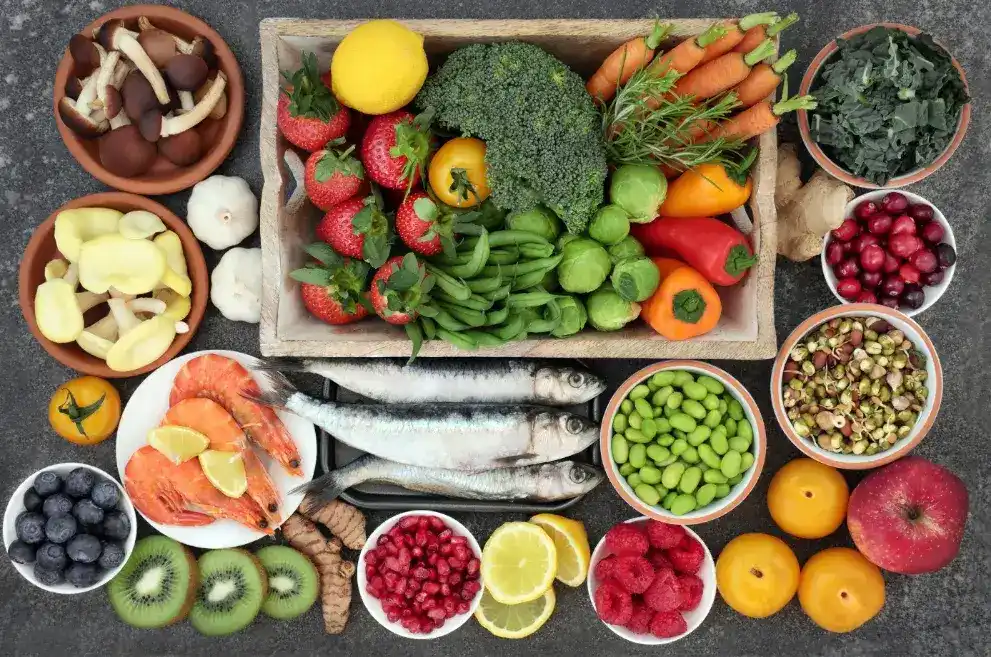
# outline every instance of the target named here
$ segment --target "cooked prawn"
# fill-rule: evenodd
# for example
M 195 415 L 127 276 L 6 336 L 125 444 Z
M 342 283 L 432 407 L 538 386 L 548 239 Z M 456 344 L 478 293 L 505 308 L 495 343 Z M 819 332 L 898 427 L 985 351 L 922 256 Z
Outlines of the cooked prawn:
M 215 450 L 239 452 L 244 463 L 247 479 L 247 495 L 259 505 L 268 519 L 270 526 L 275 527 L 281 525 L 281 517 L 279 513 L 280 496 L 267 470 L 250 445 L 244 433 L 234 419 L 221 405 L 210 399 L 204 398 L 191 398 L 182 400 L 168 410 L 161 423 L 163 425 L 174 425 L 187 427 L 205 435 L 210 441 L 209 448 Z
M 211 399 L 225 408 L 234 418 L 251 440 L 278 462 L 291 474 L 298 477 L 303 476 L 299 451 L 287 429 L 272 409 L 245 398 L 242 394 L 260 397 L 261 391 L 257 383 L 248 370 L 235 360 L 216 354 L 204 354 L 185 363 L 174 379 L 169 402 L 171 407 L 185 399 L 201 397 Z

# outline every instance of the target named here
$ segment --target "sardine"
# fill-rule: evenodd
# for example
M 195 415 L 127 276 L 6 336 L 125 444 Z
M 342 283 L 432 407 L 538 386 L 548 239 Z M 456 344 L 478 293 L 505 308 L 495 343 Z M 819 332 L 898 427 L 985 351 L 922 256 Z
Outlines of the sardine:
M 258 369 L 273 371 L 302 371 L 320 375 L 347 389 L 376 401 L 394 404 L 447 402 L 456 403 L 523 403 L 558 406 L 570 406 L 590 401 L 606 389 L 606 380 L 584 369 L 532 360 L 477 359 L 468 361 L 453 359 L 420 359 L 406 366 L 405 360 L 383 359 L 270 359 L 262 362 Z
M 606 477 L 601 469 L 591 465 L 572 461 L 563 461 L 538 465 L 497 469 L 476 473 L 407 465 L 365 454 L 347 465 L 299 487 L 291 492 L 313 494 L 309 506 L 335 499 L 346 489 L 367 482 L 380 482 L 393 484 L 409 490 L 450 497 L 485 500 L 519 500 L 554 501 L 573 498 L 585 494 L 597 486 Z
M 389 405 L 322 402 L 296 390 L 284 376 L 276 372 L 258 372 L 267 381 L 260 396 L 248 396 L 256 402 L 282 407 L 319 426 L 344 443 L 368 453 L 405 464 L 470 471 L 545 463 L 573 455 L 594 444 L 598 435 L 598 425 L 584 417 L 561 410 L 537 406 L 482 404 Z

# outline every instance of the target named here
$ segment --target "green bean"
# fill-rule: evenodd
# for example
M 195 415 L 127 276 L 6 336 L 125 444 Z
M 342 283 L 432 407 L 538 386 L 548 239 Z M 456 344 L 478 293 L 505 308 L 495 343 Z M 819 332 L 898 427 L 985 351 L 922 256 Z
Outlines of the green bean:
M 460 252 L 453 254 L 442 253 L 429 259 L 432 264 L 433 263 L 444 266 L 461 265 L 468 263 L 471 259 L 471 250 L 468 251 Z
M 679 456 L 689 447 L 688 442 L 684 439 L 680 438 L 675 440 L 673 444 L 671 445 L 670 450 L 674 455 Z
M 698 377 L 697 382 L 705 387 L 707 391 L 716 395 L 724 394 L 725 388 L 721 382 L 711 377 L 703 375 Z
M 630 447 L 628 462 L 636 468 L 638 469 L 643 468 L 646 463 L 646 447 L 642 444 L 635 444 Z
M 731 450 L 743 453 L 747 452 L 750 446 L 750 442 L 738 435 L 728 439 L 728 445 Z
M 450 314 L 441 308 L 434 318 L 439 328 L 443 328 L 446 330 L 455 332 L 464 330 L 470 327 L 468 325 L 456 319 Z
M 525 319 L 519 314 L 511 313 L 504 324 L 500 326 L 495 326 L 489 329 L 494 334 L 505 340 L 510 340 L 516 337 L 521 331 L 525 329 Z
M 656 462 L 662 461 L 666 459 L 671 455 L 669 450 L 665 447 L 654 444 L 649 444 L 646 448 L 646 455 L 652 460 Z
M 739 452 L 729 451 L 722 458 L 720 467 L 720 471 L 729 479 L 731 479 L 740 473 L 740 468 L 742 464 L 742 458 Z
M 715 430 L 709 439 L 709 444 L 716 453 L 721 456 L 725 455 L 729 450 L 728 441 L 724 433 L 716 431 Z
M 736 421 L 732 417 L 724 418 L 723 425 L 726 429 L 727 438 L 736 435 L 738 429 Z
M 470 278 L 479 274 L 489 257 L 490 250 L 489 233 L 483 232 L 479 237 L 478 241 L 473 248 L 471 258 L 469 262 L 464 264 L 445 266 L 444 270 L 453 277 Z
M 742 481 L 743 477 L 743 473 L 742 473 L 730 478 L 727 483 L 732 486 L 734 486 Z
M 737 422 L 737 436 L 745 439 L 749 442 L 752 442 L 753 438 L 753 432 L 752 427 L 747 419 L 742 419 Z
M 476 310 L 461 307 L 446 303 L 441 302 L 437 305 L 442 309 L 461 322 L 465 323 L 470 327 L 477 327 L 484 326 L 486 321 L 484 312 Z
M 683 388 L 686 383 L 694 383 L 694 377 L 690 372 L 683 370 L 679 370 L 675 372 L 674 379 L 672 383 L 675 387 Z
M 694 495 L 683 494 L 679 494 L 674 500 L 671 505 L 670 510 L 672 514 L 680 516 L 693 511 L 696 507 L 696 501 Z
M 638 429 L 642 428 L 642 423 L 643 419 L 636 410 L 632 410 L 627 417 L 629 426 Z
M 458 280 L 439 268 L 429 263 L 425 266 L 427 271 L 435 277 L 438 287 L 451 296 L 460 300 L 466 300 L 470 298 L 472 293 L 471 289 L 463 282 Z
M 619 475 L 625 478 L 637 470 L 633 466 L 628 463 L 623 463 L 619 468 Z
M 754 455 L 750 452 L 744 452 L 741 456 L 741 464 L 740 469 L 741 473 L 748 471 L 752 466 L 755 460 Z
M 625 398 L 620 404 L 620 410 L 625 414 L 630 414 L 633 410 L 633 405 L 631 401 Z
M 479 347 L 496 347 L 503 346 L 507 341 L 491 333 L 481 330 L 466 330 L 462 332 L 462 334 L 474 340 Z
M 648 505 L 656 506 L 660 500 L 660 496 L 654 487 L 646 483 L 642 483 L 634 488 L 634 491 L 639 498 Z
M 469 299 L 461 300 L 455 298 L 449 295 L 442 290 L 437 290 L 432 295 L 437 301 L 460 307 L 474 310 L 485 311 L 491 308 L 493 302 L 480 296 L 473 294 Z
M 698 425 L 695 430 L 688 434 L 687 439 L 690 445 L 697 447 L 699 446 L 707 440 L 711 434 L 711 430 L 707 427 L 703 425 Z
M 692 400 L 700 401 L 708 395 L 708 390 L 701 384 L 694 382 L 686 382 L 682 387 L 684 394 Z
M 672 409 L 676 409 L 680 407 L 684 398 L 681 392 L 672 392 L 668 397 L 665 402 L 665 406 Z
M 502 276 L 495 276 L 493 277 L 479 278 L 466 281 L 465 283 L 472 292 L 479 294 L 492 292 L 500 288 L 503 285 Z
M 493 302 L 504 300 L 510 295 L 512 288 L 512 284 L 507 284 L 491 292 L 484 293 L 480 293 L 480 296 Z
M 695 464 L 699 463 L 700 459 L 697 451 L 695 447 L 689 446 L 680 456 L 683 461 L 690 464 Z
M 423 317 L 434 318 L 440 312 L 438 308 L 430 302 L 428 302 L 419 306 L 418 310 L 420 315 Z
M 720 499 L 727 496 L 731 489 L 730 485 L 723 483 L 725 484 L 716 484 L 716 495 L 715 499 Z
M 643 435 L 641 431 L 632 427 L 626 428 L 625 434 L 626 438 L 632 442 L 639 443 L 646 443 L 650 442 L 650 439 Z
M 628 475 L 626 479 L 629 485 L 635 489 L 638 486 L 642 483 L 638 470 Z
M 490 246 L 495 247 L 510 245 L 533 244 L 551 244 L 550 242 L 538 234 L 520 230 L 502 230 L 488 234 Z
M 681 413 L 675 413 L 669 420 L 671 426 L 678 430 L 685 432 L 686 434 L 694 431 L 697 426 L 696 420 L 687 414 Z
M 617 434 L 612 437 L 611 446 L 611 454 L 614 461 L 618 464 L 624 464 L 628 462 L 629 452 L 629 445 L 625 438 L 621 435 Z
M 523 274 L 512 278 L 511 288 L 513 292 L 528 290 L 536 286 L 540 285 L 549 270 L 539 270 L 539 271 Z
M 728 480 L 721 472 L 720 470 L 714 468 L 703 473 L 704 482 L 716 484 L 725 484 Z
M 661 483 L 665 488 L 672 489 L 676 488 L 682 476 L 686 469 L 686 464 L 677 461 L 665 467 L 664 471 L 662 473 Z
M 508 318 L 509 312 L 509 308 L 507 305 L 503 305 L 498 308 L 495 308 L 486 313 L 486 326 L 489 327 L 501 324 Z
M 632 389 L 627 397 L 635 402 L 646 397 L 646 396 L 650 394 L 650 391 L 648 386 L 642 384 L 638 384 Z
M 698 401 L 691 399 L 687 399 L 682 402 L 681 407 L 682 412 L 686 413 L 698 421 L 706 417 L 707 411 Z
M 520 254 L 519 250 L 514 248 L 515 249 L 500 249 L 490 251 L 486 264 L 487 266 L 492 265 L 511 265 L 517 263 L 520 258 Z
M 649 403 L 646 399 L 641 398 L 633 401 L 636 409 L 644 419 L 652 419 L 654 415 L 653 410 Z
M 700 469 L 696 467 L 690 467 L 685 470 L 680 479 L 678 487 L 683 493 L 689 494 L 693 493 L 700 482 L 702 477 L 702 473 Z
M 543 291 L 532 292 L 510 294 L 507 300 L 510 307 L 519 308 L 528 308 L 541 307 L 556 299 L 558 295 Z
M 677 492 L 671 491 L 662 499 L 661 504 L 662 508 L 666 510 L 670 510 L 674 500 L 677 498 Z
M 627 416 L 621 413 L 617 413 L 613 419 L 612 426 L 614 431 L 621 433 L 625 432 L 628 426 Z
M 713 468 L 719 468 L 721 463 L 721 457 L 717 454 L 715 452 L 709 444 L 702 444 L 697 448 L 700 459 L 710 467 Z
M 643 482 L 652 485 L 660 483 L 661 479 L 661 471 L 655 467 L 646 464 L 644 467 L 640 469 L 640 475 Z
M 722 414 L 717 410 L 710 410 L 703 421 L 703 424 L 710 429 L 714 429 L 720 425 L 722 421 Z
M 654 406 L 660 406 L 664 405 L 668 398 L 675 390 L 670 386 L 664 386 L 657 390 L 653 395 L 651 401 Z
M 719 404 L 719 399 L 716 395 L 709 393 L 701 402 L 702 406 L 708 411 L 718 410 Z
M 481 273 L 485 276 L 501 275 L 510 277 L 514 277 L 539 271 L 543 273 L 557 266 L 563 257 L 560 253 L 551 257 L 521 262 L 513 265 L 493 265 L 482 268 Z
M 735 399 L 731 399 L 728 403 L 728 412 L 733 419 L 737 421 L 743 420 L 745 414 L 741 403 Z
M 704 507 L 709 504 L 714 500 L 716 492 L 716 485 L 711 483 L 707 483 L 698 488 L 695 492 L 696 503 L 698 508 Z
M 526 243 L 519 246 L 519 252 L 522 257 L 529 259 L 536 259 L 550 257 L 554 251 L 553 245 L 549 244 Z
M 675 378 L 675 373 L 670 370 L 662 370 L 652 375 L 651 380 L 657 388 L 661 388 L 671 385 Z
M 461 349 L 473 351 L 477 349 L 477 344 L 472 340 L 461 333 L 448 330 L 438 326 L 437 335 L 440 338 Z
M 669 433 L 665 433 L 660 436 L 656 439 L 657 444 L 664 447 L 668 447 L 672 445 L 676 440 L 674 436 Z

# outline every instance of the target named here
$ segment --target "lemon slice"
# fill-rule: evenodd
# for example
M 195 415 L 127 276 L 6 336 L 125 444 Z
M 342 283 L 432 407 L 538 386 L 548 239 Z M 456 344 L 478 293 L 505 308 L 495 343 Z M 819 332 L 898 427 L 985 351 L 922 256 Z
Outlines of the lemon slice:
M 557 552 L 554 542 L 546 532 L 537 525 L 526 522 L 510 522 L 502 525 L 489 537 L 482 552 L 481 571 L 485 587 L 496 601 L 509 605 L 515 605 L 540 598 L 552 585 L 557 571 Z
M 214 450 L 207 450 L 198 455 L 199 461 L 204 473 L 210 482 L 225 495 L 232 498 L 238 498 L 243 495 L 247 487 L 246 475 L 243 460 L 239 453 Z
M 553 588 L 549 588 L 541 597 L 531 601 L 515 605 L 505 605 L 495 600 L 487 589 L 483 591 L 481 601 L 475 613 L 475 617 L 479 624 L 497 637 L 508 639 L 518 639 L 528 637 L 542 627 L 555 610 L 556 598 Z
M 174 463 L 178 465 L 195 457 L 204 451 L 209 446 L 209 440 L 205 435 L 187 427 L 170 425 L 165 425 L 151 430 L 148 434 L 147 439 L 148 444 L 161 453 Z
M 530 522 L 539 526 L 551 537 L 555 544 L 557 552 L 557 570 L 556 579 L 566 585 L 573 587 L 581 586 L 587 577 L 590 560 L 590 548 L 585 527 L 580 521 L 553 514 L 539 514 L 530 518 Z

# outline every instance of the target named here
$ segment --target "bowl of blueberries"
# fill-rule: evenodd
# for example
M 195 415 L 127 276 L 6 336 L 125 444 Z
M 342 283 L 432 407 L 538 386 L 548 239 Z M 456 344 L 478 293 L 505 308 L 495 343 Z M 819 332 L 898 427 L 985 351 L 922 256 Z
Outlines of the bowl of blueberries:
M 136 519 L 134 509 L 120 484 L 101 469 L 81 463 L 65 463 L 44 468 L 27 479 L 19 486 L 8 503 L 4 517 L 3 536 L 7 553 L 14 566 L 25 579 L 44 590 L 61 594 L 82 593 L 102 586 L 116 575 L 132 552 L 136 538 Z

